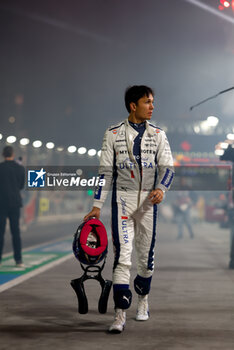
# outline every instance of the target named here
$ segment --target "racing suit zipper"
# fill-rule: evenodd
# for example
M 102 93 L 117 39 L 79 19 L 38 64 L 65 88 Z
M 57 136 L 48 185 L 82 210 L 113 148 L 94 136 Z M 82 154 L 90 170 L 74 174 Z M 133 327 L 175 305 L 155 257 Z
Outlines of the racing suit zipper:
M 130 138 L 129 131 L 130 131 L 129 128 L 127 134 L 126 132 L 127 145 L 129 156 L 129 157 L 135 165 L 135 166 L 137 170 L 138 177 L 139 183 L 139 187 L 137 199 L 137 207 L 139 207 L 140 201 L 141 183 L 142 180 L 139 167 L 137 162 L 133 154 L 133 149 L 134 139 L 131 133 L 131 137 Z M 141 142 L 142 144 L 142 139 Z M 143 137 L 142 138 L 143 140 Z
M 137 208 L 139 208 L 140 203 L 141 189 L 141 184 L 142 180 L 141 178 L 139 182 L 139 186 L 138 197 Z M 139 172 L 140 174 L 140 171 Z
M 141 168 L 141 170 L 138 166 L 139 180 L 139 184 L 138 201 L 137 206 L 139 209 L 140 201 L 142 187 L 142 183 L 143 173 L 142 158 L 140 153 Z M 140 144 L 140 151 L 141 153 L 142 147 L 142 143 L 144 139 L 144 136 L 146 132 L 146 130 L 145 130 L 142 136 L 142 138 Z
M 142 177 L 141 175 L 139 166 L 134 156 L 132 151 L 133 149 L 133 143 L 132 143 L 130 152 L 131 152 L 132 159 L 134 162 L 135 166 L 137 170 L 138 177 L 139 183 L 139 187 L 137 199 L 137 208 L 139 208 L 140 202 L 141 187 L 142 183 Z M 142 143 L 142 140 L 141 141 Z

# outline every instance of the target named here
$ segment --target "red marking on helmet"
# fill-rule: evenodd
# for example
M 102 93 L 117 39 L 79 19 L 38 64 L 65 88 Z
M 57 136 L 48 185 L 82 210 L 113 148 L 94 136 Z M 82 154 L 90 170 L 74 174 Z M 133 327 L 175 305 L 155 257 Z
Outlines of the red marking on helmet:
M 135 178 L 133 171 L 131 169 L 131 178 Z
M 122 221 L 123 220 L 127 220 L 129 218 L 126 216 L 121 216 Z

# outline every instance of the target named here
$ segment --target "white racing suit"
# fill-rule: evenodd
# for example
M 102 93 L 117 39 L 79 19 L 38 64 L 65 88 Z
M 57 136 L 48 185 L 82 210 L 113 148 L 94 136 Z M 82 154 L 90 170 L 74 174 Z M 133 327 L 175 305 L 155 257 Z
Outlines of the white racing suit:
M 129 287 L 132 248 L 134 238 L 137 257 L 137 276 L 134 282 L 135 289 L 138 294 L 144 295 L 149 293 L 151 280 L 154 269 L 154 249 L 156 237 L 157 205 L 153 205 L 148 197 L 152 190 L 158 188 L 167 191 L 171 185 L 174 173 L 173 160 L 169 144 L 164 131 L 147 122 L 145 130 L 141 140 L 141 170 L 133 154 L 134 140 L 138 133 L 129 123 L 127 118 L 126 120 L 113 127 L 107 129 L 103 141 L 100 162 L 99 175 L 101 179 L 105 179 L 106 183 L 104 187 L 98 187 L 95 192 L 94 203 L 95 207 L 101 208 L 105 200 L 107 194 L 112 184 L 112 232 L 115 258 L 113 272 L 113 281 L 115 306 L 125 309 L 129 307 L 131 302 L 131 294 Z

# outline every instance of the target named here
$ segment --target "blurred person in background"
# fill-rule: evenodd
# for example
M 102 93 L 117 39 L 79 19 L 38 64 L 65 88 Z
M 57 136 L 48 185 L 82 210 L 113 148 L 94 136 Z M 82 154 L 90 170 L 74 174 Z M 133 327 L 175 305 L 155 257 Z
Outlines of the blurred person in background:
M 232 191 L 232 198 L 233 196 L 231 203 L 228 213 L 229 213 L 229 217 L 230 233 L 230 258 L 229 267 L 230 269 L 234 269 L 234 191 Z
M 22 206 L 22 200 L 20 192 L 24 187 L 25 175 L 25 171 L 23 166 L 18 164 L 14 159 L 14 149 L 10 146 L 5 146 L 2 154 L 4 158 L 4 162 L 0 163 L 0 264 L 1 264 L 3 248 L 4 244 L 4 237 L 6 225 L 7 218 L 9 219 L 14 253 L 14 257 L 16 265 L 16 267 L 24 267 L 22 259 L 21 247 L 20 226 L 19 222 L 20 220 L 20 209 Z
M 196 205 L 198 212 L 198 217 L 200 222 L 203 222 L 205 219 L 205 204 L 206 206 L 204 196 L 200 195 L 196 204 Z
M 177 194 L 176 202 L 175 200 L 174 207 L 174 212 L 176 223 L 177 223 L 178 231 L 177 239 L 179 239 L 183 238 L 184 226 L 186 226 L 189 232 L 190 238 L 194 238 L 194 233 L 192 228 L 191 217 L 191 213 L 190 213 L 192 205 L 192 201 L 187 191 L 182 191 Z

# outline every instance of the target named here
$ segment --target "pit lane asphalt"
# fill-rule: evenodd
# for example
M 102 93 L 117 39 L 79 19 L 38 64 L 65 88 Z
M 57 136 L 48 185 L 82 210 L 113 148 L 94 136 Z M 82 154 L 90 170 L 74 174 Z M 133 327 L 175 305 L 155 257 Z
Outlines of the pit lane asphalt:
M 82 273 L 78 262 L 73 257 L 67 261 L 10 289 L 0 293 L 0 349 L 62 349 L 160 349 L 195 349 L 204 350 L 211 349 L 234 350 L 234 270 L 228 270 L 229 238 L 229 231 L 221 229 L 215 224 L 203 224 L 195 225 L 195 237 L 192 241 L 185 231 L 185 237 L 181 240 L 176 240 L 176 227 L 169 223 L 160 223 L 158 229 L 156 252 L 156 271 L 152 283 L 152 288 L 149 300 L 150 306 L 150 319 L 146 322 L 138 322 L 134 320 L 135 316 L 137 297 L 133 291 L 133 303 L 127 314 L 127 322 L 125 331 L 118 335 L 109 334 L 107 330 L 113 319 L 113 308 L 112 291 L 109 301 L 107 314 L 102 315 L 97 312 L 98 299 L 100 295 L 100 287 L 96 281 L 86 281 L 85 285 L 89 303 L 89 314 L 81 315 L 77 313 L 77 301 L 76 296 L 70 285 L 70 280 L 79 277 Z M 111 279 L 113 257 L 111 244 L 110 244 L 106 267 L 103 272 L 103 278 Z M 65 225 L 60 224 L 61 234 L 72 229 Z M 51 225 L 43 229 L 48 232 L 57 228 Z M 133 264 L 132 277 L 136 274 L 135 264 Z

